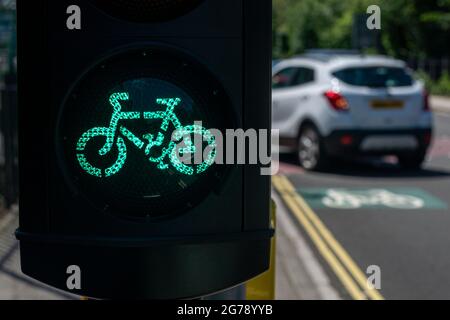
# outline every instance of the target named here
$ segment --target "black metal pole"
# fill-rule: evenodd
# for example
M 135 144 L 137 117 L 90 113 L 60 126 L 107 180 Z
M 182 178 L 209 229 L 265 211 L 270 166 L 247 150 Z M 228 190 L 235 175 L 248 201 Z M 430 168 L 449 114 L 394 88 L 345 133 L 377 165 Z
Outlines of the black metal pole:
M 17 81 L 15 73 L 10 73 L 5 76 L 5 85 L 1 95 L 2 103 L 2 129 L 4 138 L 5 176 L 5 196 L 5 204 L 9 209 L 18 199 L 18 163 L 17 152 L 18 148 L 17 121 Z

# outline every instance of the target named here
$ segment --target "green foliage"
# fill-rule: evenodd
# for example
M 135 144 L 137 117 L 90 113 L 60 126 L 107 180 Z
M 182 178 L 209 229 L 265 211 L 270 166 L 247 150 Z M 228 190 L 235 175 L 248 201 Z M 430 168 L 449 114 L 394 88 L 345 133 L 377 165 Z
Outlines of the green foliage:
M 300 53 L 309 48 L 329 47 L 332 48 L 350 48 L 351 44 L 352 19 L 353 15 L 349 7 L 354 1 L 328 0 L 324 1 L 310 0 L 274 0 L 274 33 L 274 55 L 278 57 L 287 56 Z
M 448 72 L 445 72 L 437 82 L 432 90 L 432 93 L 438 95 L 450 95 L 450 76 Z
M 447 72 L 443 73 L 439 80 L 435 81 L 433 81 L 429 75 L 425 72 L 420 70 L 416 73 L 416 77 L 424 82 L 428 92 L 429 92 L 434 95 L 445 95 L 450 96 L 450 74 Z
M 450 50 L 450 0 L 327 0 L 273 0 L 274 13 L 273 24 L 274 56 L 278 58 L 301 53 L 308 48 L 352 48 L 352 32 L 353 18 L 355 14 L 366 14 L 367 7 L 374 4 L 380 6 L 382 13 L 382 29 L 381 34 L 382 52 L 401 58 L 406 58 L 410 56 L 439 57 L 447 55 Z
M 426 72 L 422 70 L 418 70 L 416 73 L 416 78 L 424 82 L 426 88 L 428 92 L 432 92 L 433 86 L 434 88 L 435 83 L 432 79 Z

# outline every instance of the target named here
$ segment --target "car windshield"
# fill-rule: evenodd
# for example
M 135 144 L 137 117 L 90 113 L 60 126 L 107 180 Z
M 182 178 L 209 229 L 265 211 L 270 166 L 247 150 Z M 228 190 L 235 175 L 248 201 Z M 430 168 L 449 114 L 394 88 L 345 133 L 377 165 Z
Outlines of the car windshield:
M 412 86 L 414 81 L 412 76 L 404 68 L 388 67 L 379 66 L 381 67 L 356 67 L 344 69 L 333 73 L 336 78 L 350 85 L 374 88 L 387 87 L 399 87 Z

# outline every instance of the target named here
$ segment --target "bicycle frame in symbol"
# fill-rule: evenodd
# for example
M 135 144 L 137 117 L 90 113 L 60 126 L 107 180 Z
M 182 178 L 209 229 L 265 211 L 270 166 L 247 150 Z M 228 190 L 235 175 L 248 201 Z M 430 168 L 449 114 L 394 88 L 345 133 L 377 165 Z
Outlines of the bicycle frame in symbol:
M 143 151 L 151 163 L 156 164 L 159 170 L 167 170 L 171 166 L 181 174 L 192 176 L 204 172 L 215 163 L 216 153 L 216 140 L 209 130 L 197 125 L 183 126 L 177 116 L 175 111 L 181 102 L 181 98 L 165 98 L 156 100 L 157 105 L 165 107 L 166 111 L 148 112 L 122 112 L 121 101 L 126 101 L 130 98 L 128 93 L 115 93 L 110 96 L 109 102 L 113 108 L 113 112 L 109 127 L 96 127 L 89 130 L 82 135 L 78 141 L 76 148 L 78 161 L 81 167 L 87 174 L 99 178 L 107 178 L 118 174 L 125 165 L 127 158 L 127 146 L 125 141 L 127 140 L 138 149 Z M 105 144 L 98 152 L 99 156 L 105 156 L 111 153 L 115 146 L 118 151 L 117 160 L 108 168 L 104 169 L 96 167 L 88 161 L 86 155 L 87 145 L 95 138 L 102 138 L 106 140 Z M 146 134 L 141 138 L 137 136 L 120 123 L 126 121 L 143 120 L 159 120 L 163 122 L 157 135 Z M 185 156 L 194 155 L 197 150 L 191 139 L 193 134 L 202 136 L 203 141 L 207 143 L 208 150 L 201 164 L 187 164 L 180 158 Z M 166 145 L 162 145 L 167 139 L 171 125 L 176 129 L 170 138 L 171 142 Z M 151 151 L 156 147 L 162 148 L 161 155 L 157 157 L 151 156 Z M 182 141 L 184 145 L 180 148 Z

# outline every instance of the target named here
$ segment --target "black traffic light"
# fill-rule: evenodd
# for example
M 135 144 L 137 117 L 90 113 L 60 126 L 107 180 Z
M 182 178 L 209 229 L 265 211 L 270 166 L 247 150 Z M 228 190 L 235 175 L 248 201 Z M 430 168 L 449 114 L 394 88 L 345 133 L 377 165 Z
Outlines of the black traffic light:
M 58 288 L 77 294 L 99 298 L 192 298 L 214 293 L 249 280 L 268 269 L 272 231 L 269 224 L 270 177 L 261 175 L 261 165 L 222 165 L 216 162 L 217 142 L 211 129 L 270 129 L 271 25 L 271 0 L 18 0 L 18 43 L 20 166 L 20 227 L 17 234 L 21 247 L 22 270 L 27 275 Z M 202 136 L 203 161 L 191 166 L 181 161 L 179 155 L 195 153 L 195 147 L 186 143 L 181 151 L 173 142 L 174 133 L 186 136 Z M 68 282 L 75 269 L 81 279 L 71 287 Z

